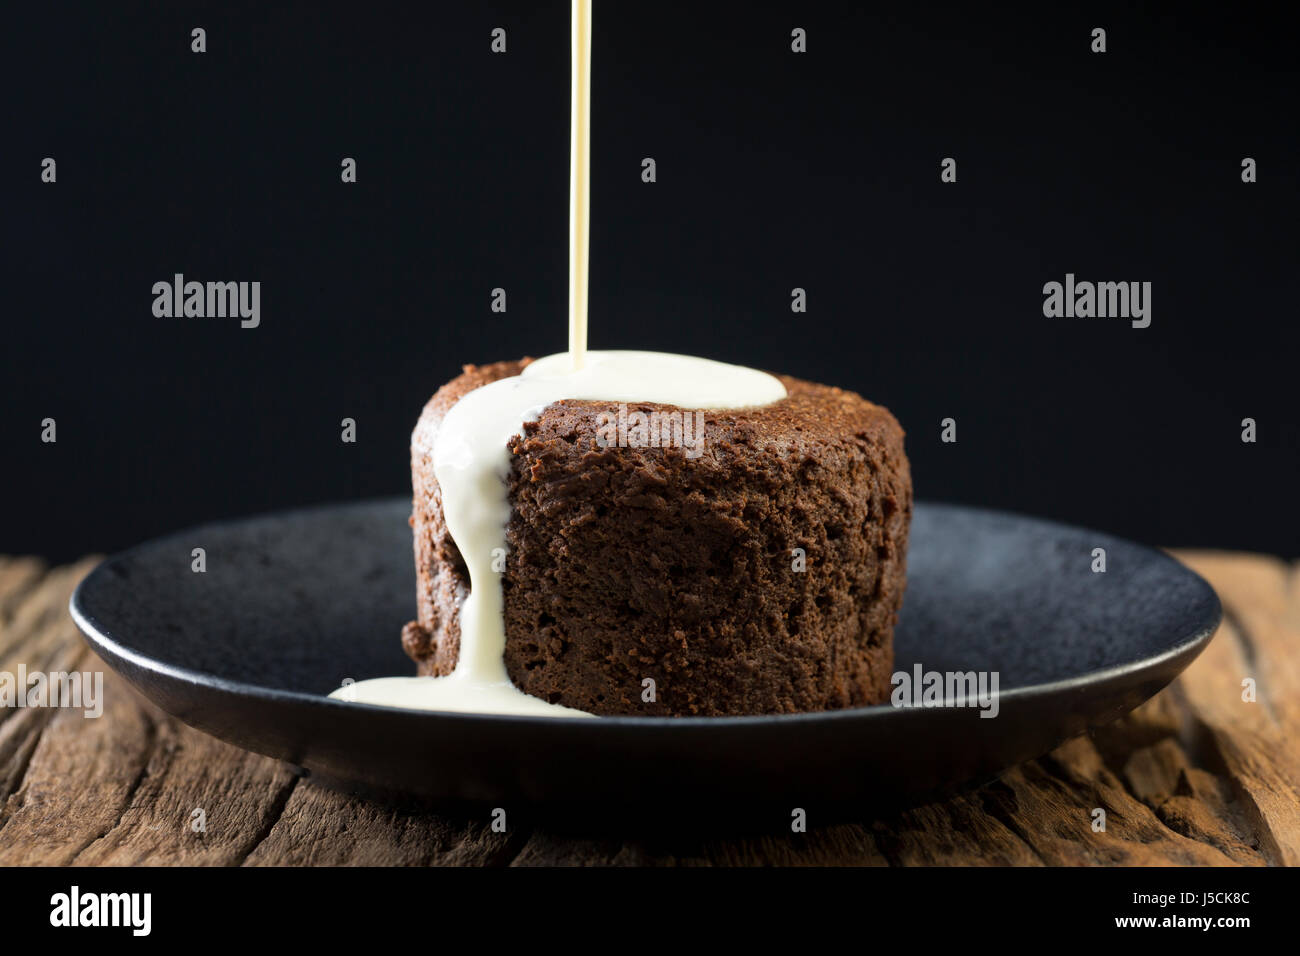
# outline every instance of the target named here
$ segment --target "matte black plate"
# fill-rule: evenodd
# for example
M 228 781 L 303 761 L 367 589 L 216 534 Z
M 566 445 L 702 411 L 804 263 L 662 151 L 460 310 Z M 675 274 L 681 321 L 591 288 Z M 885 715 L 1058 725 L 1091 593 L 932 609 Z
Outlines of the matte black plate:
M 1111 537 L 1036 519 L 960 507 L 922 504 L 915 509 L 905 607 L 896 637 L 896 671 L 997 671 L 1000 689 L 998 717 L 981 719 L 978 707 L 904 708 L 889 706 L 800 715 L 728 718 L 606 718 L 598 720 L 446 714 L 375 707 L 325 698 L 343 680 L 409 674 L 412 666 L 399 648 L 399 628 L 414 615 L 414 583 L 407 500 L 386 500 L 292 512 L 198 528 L 139 546 L 104 562 L 82 582 L 71 602 L 74 618 L 100 656 L 161 707 L 192 726 L 254 751 L 282 758 L 334 779 L 440 798 L 519 806 L 690 808 L 695 815 L 763 806 L 830 806 L 904 800 L 988 778 L 1134 708 L 1172 680 L 1205 646 L 1221 618 L 1218 598 L 1203 580 L 1161 552 Z M 1093 548 L 1106 549 L 1106 573 L 1091 571 Z M 206 573 L 193 573 L 191 551 L 206 551 Z

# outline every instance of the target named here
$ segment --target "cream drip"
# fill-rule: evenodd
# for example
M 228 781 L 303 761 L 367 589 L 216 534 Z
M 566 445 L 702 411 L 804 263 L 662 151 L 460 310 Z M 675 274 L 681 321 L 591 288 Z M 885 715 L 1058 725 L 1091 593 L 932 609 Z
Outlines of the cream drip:
M 507 485 L 510 462 L 509 442 L 549 404 L 564 399 L 609 402 L 648 402 L 688 409 L 719 409 L 766 405 L 785 397 L 787 391 L 778 379 L 764 372 L 696 357 L 637 351 L 591 351 L 582 367 L 574 370 L 567 352 L 549 356 L 530 364 L 521 375 L 492 382 L 466 394 L 451 408 L 440 425 L 433 449 L 433 462 L 448 530 L 465 560 L 471 589 L 459 610 L 460 654 L 453 674 L 441 678 L 399 677 L 363 681 L 337 690 L 330 696 L 370 703 L 436 710 L 588 717 L 584 712 L 552 704 L 522 693 L 509 681 L 504 662 L 505 638 L 501 573 L 493 568 L 503 554 L 508 563 L 506 527 L 511 511 Z

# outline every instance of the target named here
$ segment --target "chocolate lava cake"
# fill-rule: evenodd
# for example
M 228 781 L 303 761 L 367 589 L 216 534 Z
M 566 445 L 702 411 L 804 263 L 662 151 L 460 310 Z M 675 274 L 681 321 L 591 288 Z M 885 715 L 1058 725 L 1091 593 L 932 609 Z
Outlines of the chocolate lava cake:
M 778 375 L 789 396 L 768 406 L 705 412 L 704 454 L 690 459 L 683 448 L 600 447 L 597 415 L 616 411 L 618 403 L 566 400 L 551 404 L 510 443 L 508 554 L 503 579 L 507 673 L 518 689 L 544 700 L 601 715 L 733 715 L 805 712 L 878 703 L 889 699 L 894 629 L 903 597 L 912 490 L 902 430 L 890 412 L 848 391 Z M 467 367 L 429 400 L 412 435 L 414 549 L 418 580 L 418 620 L 406 625 L 401 641 L 422 675 L 446 675 L 455 667 L 459 648 L 458 607 L 469 588 L 467 569 L 444 523 L 431 452 L 441 420 L 460 397 L 484 384 L 520 373 L 530 359 Z M 628 411 L 666 411 L 669 406 L 628 402 Z M 654 679 L 654 701 L 643 700 L 646 678 Z

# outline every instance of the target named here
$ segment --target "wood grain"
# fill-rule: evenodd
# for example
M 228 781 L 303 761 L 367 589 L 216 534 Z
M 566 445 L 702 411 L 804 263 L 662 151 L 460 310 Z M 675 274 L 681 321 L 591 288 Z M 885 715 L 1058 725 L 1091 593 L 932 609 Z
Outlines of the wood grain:
M 496 834 L 488 821 L 447 818 L 428 805 L 381 803 L 327 789 L 272 759 L 249 754 L 186 727 L 149 704 L 97 660 L 81 640 L 65 609 L 72 589 L 95 560 L 50 569 L 34 558 L 0 558 L 0 671 L 104 669 L 105 711 L 97 720 L 70 709 L 0 709 L 0 865 L 655 865 L 1292 865 L 1300 863 L 1300 566 L 1263 556 L 1208 552 L 1176 553 L 1214 585 L 1225 606 L 1225 622 L 1207 650 L 1174 685 L 1125 718 L 1010 772 L 980 790 L 873 820 L 786 832 L 788 821 L 775 822 L 772 835 L 713 839 L 692 835 L 617 838 L 557 832 L 516 824 Z M 1105 810 L 1105 832 L 1093 830 L 1094 810 Z M 1254 680 L 1255 700 L 1242 699 L 1246 679 Z

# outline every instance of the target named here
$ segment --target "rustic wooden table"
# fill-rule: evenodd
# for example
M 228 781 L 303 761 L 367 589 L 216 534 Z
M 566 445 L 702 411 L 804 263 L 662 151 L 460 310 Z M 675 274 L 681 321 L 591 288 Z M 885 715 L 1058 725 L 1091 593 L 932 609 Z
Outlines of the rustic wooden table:
M 955 864 L 1168 864 L 1300 864 L 1300 566 L 1261 556 L 1181 551 L 1178 556 L 1213 583 L 1225 605 L 1225 622 L 1209 648 L 1176 683 L 1125 719 L 1014 770 L 976 792 L 869 821 L 745 839 L 658 836 L 645 839 L 578 838 L 538 829 L 493 833 L 488 823 L 451 820 L 422 805 L 395 806 L 341 794 L 300 777 L 284 764 L 234 748 L 186 727 L 142 699 L 110 671 L 105 674 L 105 715 L 96 721 L 62 708 L 0 710 L 0 864 L 305 864 L 418 865 L 641 864 L 646 865 L 805 864 L 896 865 Z M 0 672 L 100 669 L 69 618 L 66 605 L 74 585 L 94 561 L 50 569 L 34 558 L 0 558 Z M 1092 811 L 1106 809 L 1106 831 L 1093 832 Z M 1255 701 L 1242 700 L 1245 678 L 1255 680 Z M 207 823 L 202 833 L 190 826 L 201 807 Z

